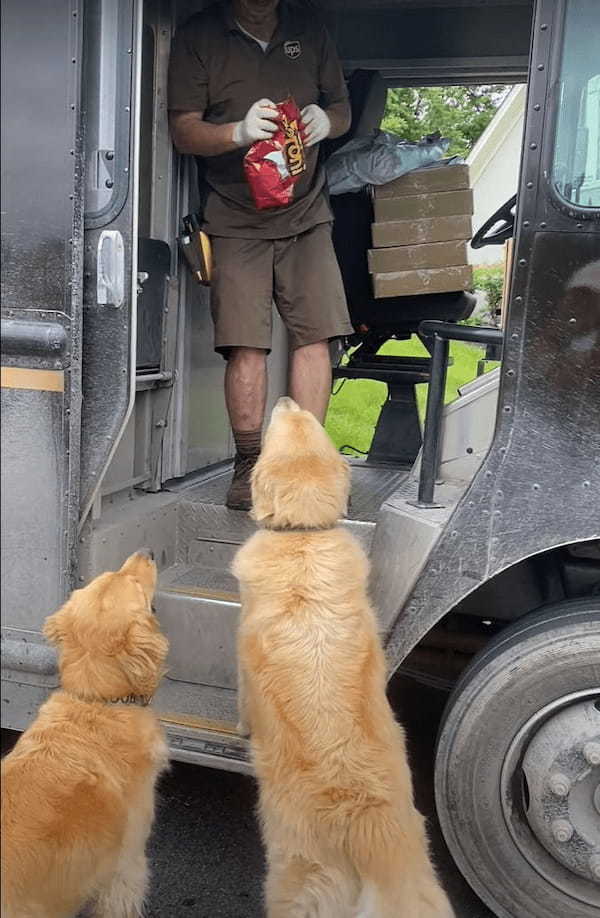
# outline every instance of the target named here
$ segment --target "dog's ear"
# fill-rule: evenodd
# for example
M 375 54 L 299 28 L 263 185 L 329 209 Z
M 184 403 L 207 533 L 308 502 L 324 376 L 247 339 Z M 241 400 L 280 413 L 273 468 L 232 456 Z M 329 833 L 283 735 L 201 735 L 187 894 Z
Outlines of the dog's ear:
M 70 625 L 72 617 L 73 604 L 71 598 L 61 609 L 47 618 L 43 627 L 43 633 L 47 639 L 52 645 L 57 646 L 63 642 Z
M 127 632 L 123 646 L 117 656 L 118 663 L 125 675 L 133 693 L 143 695 L 152 695 L 164 671 L 164 664 L 169 648 L 169 643 L 153 620 L 141 620 L 132 623 Z
M 274 511 L 274 500 L 275 480 L 263 463 L 259 461 L 252 471 L 251 481 L 252 487 L 252 509 L 250 514 L 253 519 L 260 523 L 267 523 L 272 518 Z

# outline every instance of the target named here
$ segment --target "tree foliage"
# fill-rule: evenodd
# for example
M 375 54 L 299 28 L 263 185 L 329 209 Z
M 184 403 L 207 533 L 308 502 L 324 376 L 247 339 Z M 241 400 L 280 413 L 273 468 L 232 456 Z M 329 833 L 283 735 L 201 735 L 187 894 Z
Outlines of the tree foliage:
M 443 136 L 451 139 L 449 155 L 467 156 L 475 143 L 491 120 L 501 102 L 505 97 L 509 88 L 503 85 L 486 85 L 482 86 L 452 86 L 448 87 L 400 88 L 389 90 L 382 128 L 400 136 L 406 140 L 417 141 L 424 135 L 438 131 Z

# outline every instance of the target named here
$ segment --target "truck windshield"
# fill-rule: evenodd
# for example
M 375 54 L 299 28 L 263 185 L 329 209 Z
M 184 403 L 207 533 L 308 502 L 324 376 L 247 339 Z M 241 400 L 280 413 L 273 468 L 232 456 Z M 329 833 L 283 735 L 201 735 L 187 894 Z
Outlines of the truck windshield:
M 600 5 L 597 0 L 567 0 L 566 6 L 563 47 L 559 83 L 557 89 L 559 106 L 552 171 L 552 182 L 555 189 L 564 200 L 582 208 L 600 208 Z

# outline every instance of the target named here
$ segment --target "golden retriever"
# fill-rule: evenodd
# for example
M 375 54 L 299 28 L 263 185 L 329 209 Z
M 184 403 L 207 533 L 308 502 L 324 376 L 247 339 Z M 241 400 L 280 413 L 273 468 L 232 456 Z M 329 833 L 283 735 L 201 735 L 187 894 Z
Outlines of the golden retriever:
M 415 808 L 403 729 L 396 723 L 386 697 L 386 669 L 374 615 L 367 596 L 368 561 L 361 547 L 348 531 L 335 525 L 347 506 L 350 470 L 316 419 L 288 398 L 277 403 L 252 480 L 253 515 L 262 527 L 239 550 L 232 568 L 240 582 L 242 606 L 238 640 L 240 675 L 240 729 L 249 731 L 260 789 L 260 815 L 268 862 L 266 901 L 268 918 L 451 918 L 453 911 L 430 862 L 423 818 Z
M 169 643 L 159 630 L 151 605 L 156 585 L 156 565 L 146 553 L 132 554 L 117 573 L 104 573 L 84 588 L 74 592 L 61 610 L 47 618 L 43 633 L 58 648 L 61 687 L 43 704 L 36 719 L 2 763 L 2 811 L 1 894 L 3 918 L 66 918 L 74 915 L 90 900 L 96 918 L 131 918 L 141 915 L 147 882 L 145 846 L 154 816 L 154 789 L 157 776 L 167 766 L 168 752 L 158 718 L 148 706 L 161 677 Z

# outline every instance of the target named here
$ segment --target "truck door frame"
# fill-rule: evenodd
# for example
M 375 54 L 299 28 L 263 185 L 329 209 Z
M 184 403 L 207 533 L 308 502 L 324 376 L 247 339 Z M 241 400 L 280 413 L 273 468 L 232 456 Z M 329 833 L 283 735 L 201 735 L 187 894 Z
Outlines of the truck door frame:
M 104 476 L 119 445 L 135 405 L 138 277 L 138 238 L 140 102 L 143 10 L 143 0 L 87 0 L 86 15 L 94 18 L 96 28 L 89 27 L 86 43 L 86 78 L 85 83 L 88 129 L 86 133 L 86 191 L 84 289 L 83 373 L 82 380 L 80 532 L 99 494 Z M 104 90 L 114 84 L 114 97 Z
M 584 220 L 575 207 L 559 208 L 544 165 L 555 140 L 555 113 L 554 88 L 558 80 L 566 1 L 538 0 L 533 26 L 523 152 L 519 184 L 514 255 L 495 432 L 488 455 L 446 525 L 404 607 L 399 609 L 388 635 L 386 648 L 392 672 L 442 617 L 493 576 L 526 559 L 560 546 L 599 538 L 600 507 L 595 515 L 591 507 L 598 502 L 598 465 L 594 463 L 591 445 L 596 435 L 593 407 L 599 397 L 600 361 L 597 350 L 590 358 L 596 360 L 595 384 L 582 389 L 575 359 L 570 362 L 563 355 L 585 320 L 583 306 L 569 297 L 570 282 L 577 274 L 578 261 L 587 265 L 598 250 L 599 212 L 596 208 Z M 579 439 L 590 444 L 590 456 L 574 450 L 572 431 L 559 421 L 568 418 L 571 405 L 577 404 L 580 421 Z M 390 552 L 395 544 L 393 514 L 389 516 L 387 536 Z M 548 248 L 538 244 L 541 240 L 556 245 L 557 263 L 551 265 Z M 564 473 L 564 456 L 570 457 L 567 477 Z M 548 301 L 556 308 L 548 314 Z M 561 254 L 568 244 L 570 255 Z M 562 36 L 558 48 L 555 35 Z

